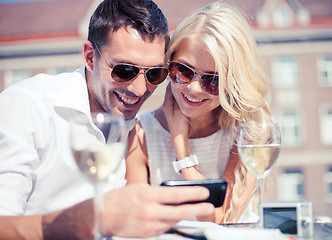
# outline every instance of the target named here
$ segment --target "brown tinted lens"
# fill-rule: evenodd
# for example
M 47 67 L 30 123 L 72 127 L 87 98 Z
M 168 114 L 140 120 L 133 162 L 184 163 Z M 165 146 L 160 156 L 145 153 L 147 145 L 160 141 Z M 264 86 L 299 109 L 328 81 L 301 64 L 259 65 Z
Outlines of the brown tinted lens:
M 219 93 L 218 84 L 219 80 L 218 75 L 203 75 L 201 78 L 201 84 L 205 91 L 209 93 L 210 94 L 214 95 L 218 95 Z
M 120 82 L 124 82 L 129 81 L 136 77 L 140 71 L 140 70 L 138 67 L 130 65 L 122 64 L 117 64 L 119 65 L 115 65 L 112 71 L 111 76 L 114 80 Z
M 191 69 L 184 65 L 176 62 L 171 62 L 169 65 L 169 74 L 171 79 L 175 82 L 181 84 L 185 84 L 191 81 L 194 76 L 194 72 Z
M 157 85 L 163 82 L 166 78 L 168 74 L 168 72 L 167 68 L 163 68 L 162 67 L 158 68 L 152 68 L 147 70 L 146 73 L 146 77 L 149 82 L 153 85 Z

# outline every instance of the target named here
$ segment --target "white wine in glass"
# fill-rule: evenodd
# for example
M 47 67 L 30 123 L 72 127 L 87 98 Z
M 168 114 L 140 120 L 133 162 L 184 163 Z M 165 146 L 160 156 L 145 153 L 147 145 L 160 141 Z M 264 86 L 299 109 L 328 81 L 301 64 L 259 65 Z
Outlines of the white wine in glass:
M 102 146 L 90 146 L 82 148 L 73 148 L 73 152 L 75 160 L 80 170 L 91 182 L 95 184 L 102 181 L 106 180 L 117 168 L 121 159 L 123 158 L 123 153 L 125 149 L 125 145 L 121 143 L 112 143 L 105 146 L 101 145 Z
M 70 142 L 73 155 L 76 163 L 79 169 L 90 182 L 94 185 L 95 189 L 94 209 L 95 215 L 95 240 L 103 239 L 103 225 L 102 218 L 104 206 L 103 199 L 103 185 L 112 173 L 116 171 L 120 163 L 124 158 L 126 146 L 127 132 L 125 125 L 124 119 L 120 116 L 114 113 L 93 113 L 90 118 L 84 115 L 77 116 L 72 120 L 70 128 Z
M 259 204 L 259 220 L 257 226 L 263 228 L 261 203 L 262 201 L 261 188 L 263 184 L 262 183 L 266 175 L 270 172 L 272 168 L 275 164 L 280 152 L 281 137 L 280 130 L 278 123 L 260 123 L 256 124 L 241 124 L 238 129 L 237 144 L 239 154 L 242 162 L 246 167 L 250 171 L 256 176 L 258 184 Z

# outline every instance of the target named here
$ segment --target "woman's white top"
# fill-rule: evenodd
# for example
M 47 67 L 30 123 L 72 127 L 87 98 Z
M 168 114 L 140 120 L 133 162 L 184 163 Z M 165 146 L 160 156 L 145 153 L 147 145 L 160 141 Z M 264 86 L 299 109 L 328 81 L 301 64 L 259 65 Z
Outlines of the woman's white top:
M 176 160 L 176 154 L 173 147 L 170 133 L 165 129 L 154 116 L 152 112 L 143 114 L 138 118 L 144 130 L 147 147 L 148 159 L 149 159 L 150 181 L 151 185 L 160 185 L 163 181 L 170 180 L 183 180 L 182 173 L 176 173 L 173 168 L 172 161 Z M 192 153 L 197 156 L 199 163 L 198 167 L 203 175 L 207 179 L 220 179 L 227 165 L 232 147 L 234 142 L 231 137 L 231 134 L 220 129 L 220 130 L 207 137 L 194 139 L 189 139 L 189 142 Z
M 172 144 L 171 135 L 159 122 L 154 116 L 152 112 L 149 112 L 139 116 L 139 120 L 144 130 L 147 148 L 150 176 L 150 183 L 153 185 L 160 185 L 163 181 L 170 180 L 183 180 L 182 174 L 174 171 L 172 163 L 176 158 L 176 154 Z M 194 139 L 189 139 L 189 143 L 192 154 L 197 156 L 199 163 L 198 168 L 206 179 L 220 179 L 226 168 L 234 142 L 234 140 L 231 133 L 220 129 L 215 133 L 207 137 Z M 254 222 L 258 220 L 257 214 L 255 214 L 251 207 L 250 203 L 238 222 Z

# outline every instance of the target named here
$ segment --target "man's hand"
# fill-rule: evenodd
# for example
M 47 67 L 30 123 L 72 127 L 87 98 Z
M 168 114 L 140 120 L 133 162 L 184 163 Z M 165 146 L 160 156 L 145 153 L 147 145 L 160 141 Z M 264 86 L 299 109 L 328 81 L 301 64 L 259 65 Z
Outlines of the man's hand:
M 178 222 L 193 217 L 198 217 L 210 215 L 214 212 L 214 208 L 212 204 L 207 203 L 191 204 L 186 204 L 174 206 L 170 204 L 176 204 L 188 201 L 203 200 L 207 198 L 209 194 L 207 189 L 200 187 L 162 187 L 152 186 L 145 184 L 131 184 L 119 189 L 114 190 L 105 195 L 105 210 L 104 219 L 105 235 L 108 236 L 114 235 L 124 237 L 148 237 L 160 234 L 168 230 Z
M 105 195 L 105 201 L 104 222 L 105 236 L 137 237 L 148 237 L 160 234 L 168 230 L 179 221 L 192 217 L 206 216 L 214 212 L 214 208 L 211 203 L 186 204 L 175 206 L 169 205 L 188 201 L 203 200 L 207 198 L 209 194 L 208 190 L 203 187 L 162 187 L 152 186 L 145 184 L 132 184 L 124 187 L 111 191 Z M 4 216 L 0 217 L 0 239 L 93 239 L 93 205 L 91 199 L 70 208 L 54 213 L 44 215 L 28 216 Z

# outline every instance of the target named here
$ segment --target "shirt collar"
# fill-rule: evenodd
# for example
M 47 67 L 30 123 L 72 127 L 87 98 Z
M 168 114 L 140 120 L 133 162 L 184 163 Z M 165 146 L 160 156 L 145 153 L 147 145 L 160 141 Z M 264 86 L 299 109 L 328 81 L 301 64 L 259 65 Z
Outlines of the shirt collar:
M 85 75 L 85 66 L 83 66 L 75 71 L 75 72 L 67 74 L 60 74 L 58 79 L 59 83 L 59 87 L 52 97 L 54 102 L 54 106 L 62 108 L 73 109 L 86 114 L 90 114 L 90 107 L 88 93 L 86 80 Z
M 64 117 L 69 118 L 74 114 L 77 114 L 77 111 L 89 116 L 91 113 L 90 109 L 90 105 L 87 87 L 85 72 L 85 66 L 78 69 L 66 78 L 66 75 L 64 75 L 63 84 L 60 85 L 60 91 L 56 91 L 53 97 L 55 110 Z M 137 115 L 133 118 L 125 121 L 126 126 L 128 131 L 130 131 L 135 127 Z M 61 75 L 58 76 L 62 79 Z

